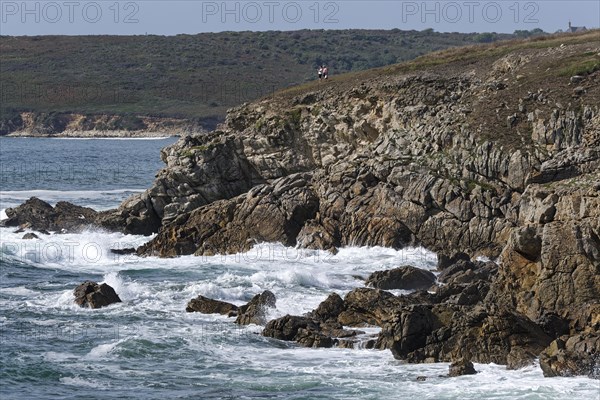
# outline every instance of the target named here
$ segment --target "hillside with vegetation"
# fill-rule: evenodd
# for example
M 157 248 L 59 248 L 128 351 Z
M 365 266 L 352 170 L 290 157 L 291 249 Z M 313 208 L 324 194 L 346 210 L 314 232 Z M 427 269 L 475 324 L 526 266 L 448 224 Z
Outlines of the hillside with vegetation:
M 490 34 L 437 33 L 432 30 L 406 31 L 396 30 L 308 30 L 289 32 L 230 32 L 169 36 L 144 35 L 140 36 L 72 36 L 0 37 L 0 65 L 1 83 L 0 136 L 20 130 L 43 134 L 61 132 L 66 129 L 85 130 L 119 130 L 128 131 L 162 129 L 171 126 L 178 129 L 183 125 L 211 128 L 223 118 L 228 108 L 266 96 L 280 89 L 314 80 L 318 64 L 327 64 L 333 76 L 348 72 L 384 66 L 412 59 L 432 51 L 477 43 L 495 41 L 523 35 L 520 31 L 514 35 Z M 170 119 L 166 122 L 148 121 L 148 117 Z

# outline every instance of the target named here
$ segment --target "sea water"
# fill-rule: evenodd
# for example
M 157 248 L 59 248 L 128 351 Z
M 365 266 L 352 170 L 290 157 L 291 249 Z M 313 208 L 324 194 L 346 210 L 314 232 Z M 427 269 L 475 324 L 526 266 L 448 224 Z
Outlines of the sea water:
M 278 299 L 270 318 L 311 311 L 333 291 L 342 296 L 364 283 L 363 279 L 373 271 L 409 264 L 432 271 L 436 266 L 436 255 L 423 249 L 347 248 L 334 255 L 325 252 L 290 248 L 274 243 L 261 243 L 247 253 L 207 257 L 188 256 L 171 259 L 145 258 L 112 254 L 109 249 L 140 246 L 151 238 L 97 231 L 60 235 L 40 235 L 40 240 L 25 240 L 12 228 L 0 228 L 0 399 L 98 398 L 191 399 L 600 399 L 600 383 L 585 377 L 544 378 L 538 366 L 508 372 L 504 366 L 476 364 L 477 375 L 446 379 L 448 363 L 408 365 L 394 359 L 389 351 L 358 349 L 312 349 L 260 336 L 261 326 L 238 326 L 225 316 L 184 312 L 187 302 L 199 294 L 241 305 L 263 290 L 271 290 Z M 0 210 L 14 206 L 34 195 L 53 204 L 62 199 L 101 210 L 117 206 L 125 198 L 148 187 L 162 165 L 158 151 L 175 140 L 103 140 L 0 138 Z M 123 302 L 95 310 L 77 307 L 73 302 L 73 289 L 86 279 L 108 283 L 116 290 Z M 426 376 L 426 381 L 417 381 L 417 376 Z

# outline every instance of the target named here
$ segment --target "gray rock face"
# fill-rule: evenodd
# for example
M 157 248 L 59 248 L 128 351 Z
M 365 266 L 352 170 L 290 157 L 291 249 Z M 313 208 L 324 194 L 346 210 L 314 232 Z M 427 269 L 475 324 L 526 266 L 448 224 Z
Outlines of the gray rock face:
M 190 213 L 183 214 L 170 224 L 164 226 L 158 236 L 147 244 L 138 249 L 138 254 L 154 254 L 162 256 L 173 256 L 183 254 L 222 254 L 230 252 L 235 248 L 239 252 L 248 250 L 257 242 L 280 242 L 286 245 L 295 245 L 297 236 L 303 224 L 316 215 L 318 208 L 318 201 L 308 181 L 311 177 L 307 174 L 297 174 L 275 181 L 275 185 L 265 185 L 256 187 L 248 193 L 229 200 L 217 201 L 208 206 L 199 208 Z
M 276 298 L 274 294 L 268 290 L 255 296 L 246 304 L 239 307 L 230 303 L 205 297 L 201 295 L 196 298 L 189 301 L 186 308 L 186 312 L 198 312 L 208 314 L 213 314 L 215 313 L 229 316 L 230 317 L 237 317 L 235 321 L 236 323 L 244 325 L 252 324 L 263 325 L 266 323 L 266 316 L 269 310 L 276 307 Z
M 489 282 L 497 272 L 497 264 L 493 262 L 483 262 L 479 261 L 473 262 L 469 260 L 460 260 L 445 269 L 438 277 L 438 282 L 449 284 L 466 284 L 478 280 Z
M 403 266 L 392 270 L 380 271 L 376 271 L 369 276 L 366 282 L 367 285 L 372 287 L 386 290 L 397 289 L 411 290 L 426 289 L 430 288 L 434 283 L 436 279 L 435 275 L 429 271 L 410 266 Z
M 495 310 L 482 305 L 464 306 L 442 303 L 434 305 L 416 305 L 403 307 L 384 325 L 380 337 L 380 341 L 387 344 L 395 358 L 412 362 L 425 362 L 450 361 L 467 356 L 476 362 L 505 364 L 510 368 L 518 368 L 531 364 L 539 353 L 550 343 L 551 339 L 534 323 L 523 316 L 507 310 Z
M 418 302 L 419 301 L 407 296 L 401 297 L 395 296 L 388 292 L 379 289 L 365 288 L 358 288 L 349 292 L 344 299 L 344 309 L 338 316 L 337 320 L 345 326 L 363 326 L 367 325 L 376 326 L 382 326 L 394 314 L 394 310 L 401 306 Z
M 515 250 L 531 261 L 536 261 L 540 257 L 542 244 L 541 237 L 538 236 L 535 227 L 523 227 L 525 228 L 520 228 L 513 231 L 511 240 Z
M 77 287 L 74 291 L 75 303 L 82 307 L 99 308 L 107 306 L 111 304 L 121 302 L 121 300 L 112 287 L 105 283 L 101 284 L 95 282 L 87 281 Z
M 454 254 L 449 255 L 442 253 L 437 253 L 438 259 L 437 268 L 439 271 L 443 271 L 447 268 L 454 265 L 459 261 L 463 261 L 470 262 L 470 258 L 467 253 L 459 252 Z
M 197 186 L 187 193 L 177 188 L 179 199 L 173 206 L 180 211 L 139 254 L 209 254 L 247 250 L 255 240 L 273 240 L 292 245 L 331 250 L 344 246 L 383 246 L 399 248 L 416 243 L 448 256 L 440 261 L 444 284 L 433 295 L 418 293 L 413 296 L 389 296 L 372 288 L 350 291 L 336 319 L 341 325 L 382 325 L 378 346 L 392 348 L 397 356 L 410 361 L 452 360 L 463 356 L 459 349 L 476 342 L 472 361 L 505 363 L 514 368 L 529 363 L 564 329 L 567 321 L 570 336 L 580 335 L 591 322 L 576 325 L 577 310 L 600 299 L 600 156 L 600 85 L 586 85 L 575 100 L 567 78 L 555 77 L 565 86 L 549 88 L 530 79 L 547 50 L 531 49 L 483 62 L 466 75 L 461 67 L 440 66 L 418 74 L 398 74 L 357 84 L 345 84 L 315 92 L 244 105 L 231 110 L 221 132 L 174 146 L 170 161 L 183 165 L 209 167 L 203 148 L 187 165 L 182 158 L 196 146 L 206 146 L 230 157 L 233 170 L 239 166 L 247 175 L 232 174 L 241 192 L 214 202 L 194 203 L 195 195 L 211 188 L 211 184 Z M 567 57 L 591 51 L 593 44 L 577 45 L 551 57 Z M 466 258 L 486 256 L 492 259 L 502 255 L 500 266 L 474 263 Z M 175 176 L 167 185 L 179 188 L 186 180 Z M 319 318 L 318 329 L 299 328 L 323 334 Z M 521 75 L 518 84 L 511 80 L 512 74 Z M 187 212 L 185 204 L 199 207 Z M 546 317 L 554 312 L 561 320 Z
M 312 322 L 308 317 L 286 315 L 284 317 L 270 321 L 262 332 L 263 336 L 270 337 L 277 339 L 288 341 L 296 340 L 298 333 L 302 329 L 306 329 Z

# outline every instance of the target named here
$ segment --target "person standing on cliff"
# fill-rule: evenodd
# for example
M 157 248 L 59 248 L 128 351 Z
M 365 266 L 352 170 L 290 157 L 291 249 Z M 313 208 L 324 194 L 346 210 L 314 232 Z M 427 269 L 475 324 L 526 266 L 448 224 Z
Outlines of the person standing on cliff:
M 324 65 L 323 68 L 322 72 L 323 78 L 323 79 L 327 80 L 328 78 L 328 67 Z
M 321 66 L 319 66 L 318 71 L 318 76 L 319 80 L 322 80 L 323 72 L 323 67 Z

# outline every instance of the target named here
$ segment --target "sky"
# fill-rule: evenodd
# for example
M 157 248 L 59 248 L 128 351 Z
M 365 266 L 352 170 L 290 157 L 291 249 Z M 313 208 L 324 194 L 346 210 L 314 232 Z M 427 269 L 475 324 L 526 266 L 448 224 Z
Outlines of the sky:
M 154 34 L 161 35 L 194 34 L 203 32 L 320 29 L 382 29 L 421 30 L 430 28 L 440 32 L 494 32 L 511 33 L 517 30 L 541 29 L 549 33 L 566 29 L 570 20 L 574 26 L 600 27 L 600 0 L 554 0 L 532 1 L 505 0 L 487 1 L 459 1 L 347 0 L 339 1 L 317 0 L 270 0 L 240 1 L 218 0 L 213 1 L 193 0 L 184 1 L 152 0 L 102 0 L 88 1 L 70 0 L 38 1 L 20 0 L 8 1 L 0 0 L 0 35 L 73 35 L 102 34 L 135 35 Z

